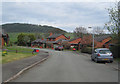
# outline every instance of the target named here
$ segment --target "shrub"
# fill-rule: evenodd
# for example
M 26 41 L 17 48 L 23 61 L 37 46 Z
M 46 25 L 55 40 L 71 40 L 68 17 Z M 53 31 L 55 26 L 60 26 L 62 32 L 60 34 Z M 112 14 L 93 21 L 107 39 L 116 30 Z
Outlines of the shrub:
M 84 53 L 92 54 L 92 47 L 85 47 L 81 49 L 81 52 Z
M 115 58 L 119 57 L 120 58 L 119 56 L 120 54 L 118 52 L 119 47 L 120 49 L 120 45 L 115 45 L 110 47 L 110 51 L 111 51 L 114 57 Z M 119 55 L 118 55 L 118 54 L 119 54 Z

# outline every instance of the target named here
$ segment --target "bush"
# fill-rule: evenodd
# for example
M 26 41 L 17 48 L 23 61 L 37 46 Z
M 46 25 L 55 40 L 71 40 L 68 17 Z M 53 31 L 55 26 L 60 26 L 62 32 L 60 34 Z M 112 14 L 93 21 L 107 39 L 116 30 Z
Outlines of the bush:
M 118 49 L 120 48 L 120 45 L 115 45 L 110 47 L 110 50 L 112 53 L 115 59 L 116 58 L 119 57 L 120 58 L 119 56 L 120 56 L 120 53 L 118 53 Z M 119 55 L 118 55 L 119 54 Z
M 84 53 L 92 54 L 92 47 L 85 47 L 81 49 L 81 52 Z

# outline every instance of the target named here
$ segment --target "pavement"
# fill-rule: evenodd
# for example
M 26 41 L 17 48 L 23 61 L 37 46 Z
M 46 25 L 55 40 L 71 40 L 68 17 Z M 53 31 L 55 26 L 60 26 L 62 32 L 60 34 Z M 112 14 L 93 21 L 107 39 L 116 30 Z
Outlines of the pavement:
M 23 69 L 29 66 L 34 63 L 36 63 L 36 62 L 41 60 L 49 56 L 49 53 L 45 51 L 41 51 L 35 56 L 33 56 L 19 60 L 11 62 L 4 64 L 2 64 L 2 81 L 6 81 L 7 80 L 11 77 L 15 75 Z
M 82 54 L 77 54 L 70 51 L 57 51 L 46 49 L 42 49 L 45 51 L 49 52 L 49 54 L 50 56 L 48 60 L 42 63 L 37 65 L 24 73 L 19 76 L 19 77 L 14 80 L 11 81 L 14 82 L 118 82 L 118 70 L 115 69 L 110 66 L 105 65 L 107 64 L 101 63 L 96 63 L 92 61 L 91 60 L 89 57 Z

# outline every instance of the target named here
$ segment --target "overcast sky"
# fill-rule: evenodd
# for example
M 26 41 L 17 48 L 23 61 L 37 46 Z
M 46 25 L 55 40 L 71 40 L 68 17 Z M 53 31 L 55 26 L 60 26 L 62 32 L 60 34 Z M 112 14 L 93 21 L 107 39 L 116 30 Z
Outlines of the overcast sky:
M 105 25 L 103 24 L 109 21 L 109 19 L 107 9 L 104 8 L 109 8 L 115 4 L 114 2 L 19 2 L 19 0 L 16 0 L 16 2 L 9 2 L 5 1 L 7 2 L 4 2 L 2 4 L 2 24 L 9 23 L 29 23 L 34 24 L 47 25 L 57 27 L 65 30 L 69 32 L 71 32 L 76 28 L 74 27 L 82 26 L 86 27 L 93 26 L 98 26 L 102 27 Z

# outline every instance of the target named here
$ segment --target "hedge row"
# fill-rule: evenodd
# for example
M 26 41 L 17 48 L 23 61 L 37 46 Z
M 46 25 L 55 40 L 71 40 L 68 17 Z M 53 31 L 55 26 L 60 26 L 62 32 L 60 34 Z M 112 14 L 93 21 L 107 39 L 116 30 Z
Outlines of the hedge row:
M 118 58 L 119 57 L 120 59 L 120 52 L 118 52 L 120 49 L 120 44 L 116 45 L 110 47 L 110 51 L 111 51 L 114 57 L 114 58 Z
M 84 53 L 92 54 L 92 47 L 85 47 L 81 49 L 81 52 Z

